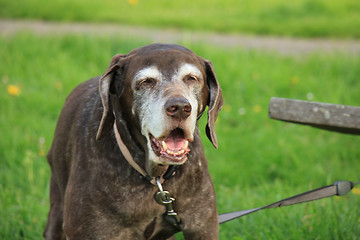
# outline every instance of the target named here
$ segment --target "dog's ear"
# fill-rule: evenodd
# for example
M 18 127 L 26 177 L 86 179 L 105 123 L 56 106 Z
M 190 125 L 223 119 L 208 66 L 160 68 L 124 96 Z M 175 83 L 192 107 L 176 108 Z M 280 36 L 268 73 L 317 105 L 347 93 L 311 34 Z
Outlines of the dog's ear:
M 115 72 L 120 68 L 120 62 L 124 57 L 124 55 L 118 54 L 113 57 L 111 61 L 110 65 L 106 71 L 100 79 L 99 86 L 99 90 L 102 103 L 103 107 L 103 113 L 101 121 L 98 130 L 96 138 L 97 142 L 98 141 L 105 137 L 108 133 L 113 127 L 113 125 L 115 118 L 110 101 L 110 94 L 112 83 L 114 79 Z
M 207 79 L 207 83 L 209 91 L 208 112 L 208 122 L 206 126 L 206 133 L 209 139 L 212 143 L 215 148 L 219 147 L 218 146 L 214 125 L 217 118 L 218 114 L 221 109 L 223 105 L 223 101 L 222 92 L 218 82 L 211 62 L 206 60 L 205 61 Z

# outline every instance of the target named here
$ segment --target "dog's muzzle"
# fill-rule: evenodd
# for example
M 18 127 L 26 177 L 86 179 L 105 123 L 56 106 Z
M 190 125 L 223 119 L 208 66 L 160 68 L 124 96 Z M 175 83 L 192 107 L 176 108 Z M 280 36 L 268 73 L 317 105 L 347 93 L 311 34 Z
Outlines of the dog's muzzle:
M 186 98 L 182 97 L 173 97 L 166 101 L 164 106 L 164 110 L 166 114 L 170 119 L 173 124 L 172 129 L 164 136 L 158 139 L 153 136 L 154 135 L 149 134 L 152 149 L 156 155 L 164 159 L 165 161 L 175 165 L 179 165 L 184 163 L 187 159 L 187 154 L 190 152 L 189 143 L 193 139 L 188 139 L 186 135 L 186 130 L 181 127 L 181 122 L 184 122 L 191 115 L 192 107 L 190 103 Z

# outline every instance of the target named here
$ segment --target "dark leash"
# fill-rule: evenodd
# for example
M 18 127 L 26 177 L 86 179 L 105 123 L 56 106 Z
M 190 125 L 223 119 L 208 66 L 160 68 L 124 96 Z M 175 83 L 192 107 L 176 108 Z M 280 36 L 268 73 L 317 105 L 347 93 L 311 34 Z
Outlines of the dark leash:
M 328 197 L 335 196 L 342 196 L 346 194 L 356 185 L 360 184 L 360 181 L 354 183 L 349 181 L 336 181 L 334 184 L 326 186 L 306 192 L 302 193 L 286 199 L 281 200 L 266 206 L 252 209 L 222 214 L 219 215 L 218 220 L 219 224 L 221 224 L 241 217 L 261 210 L 266 209 L 286 206 L 306 202 L 312 201 Z

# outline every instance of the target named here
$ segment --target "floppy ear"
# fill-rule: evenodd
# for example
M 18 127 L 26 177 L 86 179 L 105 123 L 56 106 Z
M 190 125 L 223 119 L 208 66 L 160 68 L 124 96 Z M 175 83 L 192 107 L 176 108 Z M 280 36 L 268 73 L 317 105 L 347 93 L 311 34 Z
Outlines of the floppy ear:
M 113 125 L 115 118 L 112 109 L 110 101 L 110 87 L 114 78 L 114 74 L 119 67 L 120 67 L 119 64 L 120 60 L 124 57 L 124 55 L 118 54 L 113 57 L 111 61 L 110 65 L 106 71 L 100 79 L 99 86 L 99 91 L 103 107 L 103 113 L 101 121 L 98 130 L 96 138 L 97 142 L 98 141 L 105 137 L 108 133 L 113 127 Z
M 216 135 L 215 131 L 214 124 L 217 118 L 218 114 L 221 109 L 223 105 L 223 101 L 222 92 L 218 82 L 211 62 L 206 60 L 205 61 L 207 80 L 207 82 L 209 90 L 208 115 L 208 122 L 206 126 L 206 133 L 209 139 L 212 143 L 215 148 L 219 147 L 218 146 Z

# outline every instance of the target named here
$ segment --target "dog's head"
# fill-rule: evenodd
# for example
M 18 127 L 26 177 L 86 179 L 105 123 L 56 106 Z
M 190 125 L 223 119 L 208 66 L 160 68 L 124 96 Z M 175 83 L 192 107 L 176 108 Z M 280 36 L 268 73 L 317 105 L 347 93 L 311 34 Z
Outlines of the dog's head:
M 132 51 L 126 55 L 118 55 L 114 56 L 108 69 L 100 80 L 100 93 L 103 106 L 103 114 L 97 135 L 97 140 L 102 139 L 111 129 L 115 118 L 121 117 L 127 121 L 131 132 L 136 136 L 138 142 L 147 154 L 147 171 L 156 165 L 181 165 L 187 160 L 187 155 L 190 150 L 188 143 L 194 141 L 194 137 L 197 120 L 208 105 L 208 122 L 206 128 L 206 133 L 213 145 L 217 148 L 217 141 L 214 127 L 214 123 L 223 104 L 222 94 L 211 63 L 198 56 L 188 49 L 178 45 L 162 44 L 153 44 Z

